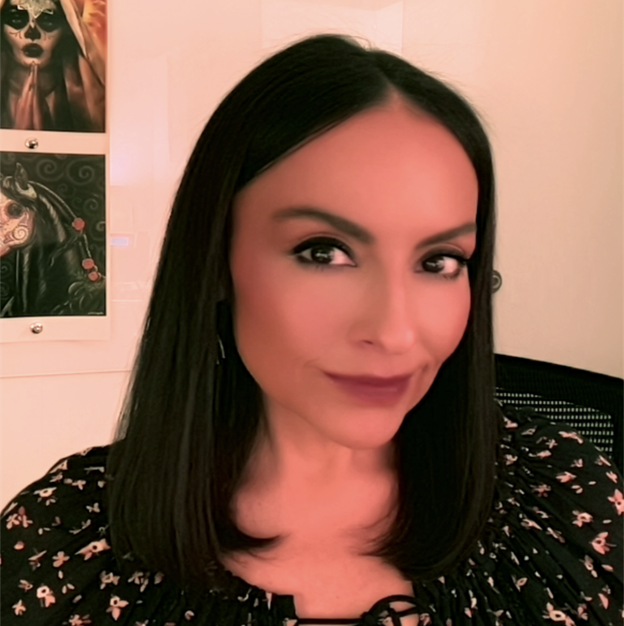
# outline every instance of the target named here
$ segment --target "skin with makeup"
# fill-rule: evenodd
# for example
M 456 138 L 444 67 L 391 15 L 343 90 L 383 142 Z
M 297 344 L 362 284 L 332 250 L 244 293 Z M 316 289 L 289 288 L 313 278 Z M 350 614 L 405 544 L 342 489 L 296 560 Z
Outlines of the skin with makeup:
M 11 49 L 16 63 L 26 71 L 30 70 L 33 65 L 41 69 L 46 67 L 52 60 L 54 50 L 69 27 L 62 12 L 56 3 L 51 0 L 45 0 L 41 2 L 35 2 L 27 0 L 8 0 L 6 8 L 3 12 L 3 30 Z
M 235 198 L 231 267 L 235 296 L 235 333 L 241 358 L 262 389 L 268 423 L 251 459 L 245 481 L 235 500 L 236 524 L 253 536 L 286 536 L 280 546 L 261 556 L 229 555 L 224 559 L 229 569 L 255 585 L 294 596 L 299 616 L 359 615 L 383 595 L 412 594 L 411 585 L 397 571 L 377 558 L 358 556 L 358 550 L 391 519 L 396 496 L 391 443 L 406 413 L 426 394 L 440 367 L 457 346 L 466 328 L 470 305 L 470 291 L 465 264 L 475 247 L 475 224 L 478 188 L 473 167 L 459 142 L 440 123 L 395 96 L 385 104 L 359 114 L 307 143 L 261 174 Z

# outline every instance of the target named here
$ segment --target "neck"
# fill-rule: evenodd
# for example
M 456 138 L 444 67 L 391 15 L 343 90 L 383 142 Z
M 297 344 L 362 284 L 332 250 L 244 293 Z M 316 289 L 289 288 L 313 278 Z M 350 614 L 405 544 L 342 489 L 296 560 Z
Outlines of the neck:
M 287 414 L 275 415 L 266 420 L 260 430 L 254 451 L 251 456 L 245 476 L 245 483 L 250 482 L 282 488 L 302 489 L 311 492 L 317 489 L 325 493 L 334 486 L 340 489 L 349 483 L 385 477 L 394 476 L 394 445 L 392 441 L 371 448 L 354 448 L 329 439 L 302 420 L 292 420 Z

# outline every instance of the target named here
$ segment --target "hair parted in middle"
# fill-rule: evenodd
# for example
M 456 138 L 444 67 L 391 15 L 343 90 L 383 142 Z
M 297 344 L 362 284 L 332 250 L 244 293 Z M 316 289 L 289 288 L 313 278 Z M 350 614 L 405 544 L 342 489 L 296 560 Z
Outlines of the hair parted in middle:
M 119 557 L 130 552 L 150 570 L 163 572 L 186 584 L 204 584 L 220 570 L 219 556 L 233 550 L 250 550 L 270 545 L 276 538 L 249 537 L 237 528 L 231 517 L 231 503 L 264 417 L 261 391 L 238 355 L 233 329 L 236 303 L 228 264 L 232 225 L 231 209 L 235 195 L 262 171 L 306 141 L 365 110 L 382 105 L 397 95 L 410 105 L 436 118 L 458 139 L 475 169 L 478 184 L 477 245 L 468 267 L 472 303 L 467 328 L 457 350 L 445 361 L 427 395 L 408 413 L 394 439 L 399 492 L 398 510 L 392 528 L 366 553 L 380 556 L 413 581 L 432 578 L 455 568 L 471 549 L 485 524 L 492 503 L 501 415 L 494 399 L 494 367 L 491 300 L 494 239 L 494 175 L 490 144 L 476 113 L 466 100 L 443 82 L 389 52 L 366 48 L 347 36 L 317 35 L 300 41 L 269 57 L 237 84 L 216 109 L 199 138 L 180 183 L 167 228 L 140 347 L 116 439 L 109 456 L 109 508 L 113 546 Z M 218 365 L 221 339 L 227 357 Z

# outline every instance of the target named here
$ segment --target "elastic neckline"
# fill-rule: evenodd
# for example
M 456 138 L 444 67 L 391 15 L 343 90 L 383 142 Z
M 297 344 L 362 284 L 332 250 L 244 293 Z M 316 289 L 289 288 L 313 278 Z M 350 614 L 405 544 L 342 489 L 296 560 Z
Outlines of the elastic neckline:
M 390 595 L 382 598 L 373 604 L 371 608 L 364 612 L 361 616 L 349 618 L 328 618 L 298 617 L 293 594 L 281 594 L 268 591 L 250 583 L 226 568 L 219 561 L 218 568 L 231 582 L 238 593 L 242 589 L 255 595 L 264 595 L 269 609 L 281 620 L 294 620 L 297 626 L 314 625 L 361 625 L 365 626 L 378 624 L 379 617 L 391 618 L 393 626 L 401 626 L 401 618 L 417 614 L 416 597 L 398 594 Z M 391 605 L 397 602 L 411 603 L 412 607 L 399 611 L 395 610 Z

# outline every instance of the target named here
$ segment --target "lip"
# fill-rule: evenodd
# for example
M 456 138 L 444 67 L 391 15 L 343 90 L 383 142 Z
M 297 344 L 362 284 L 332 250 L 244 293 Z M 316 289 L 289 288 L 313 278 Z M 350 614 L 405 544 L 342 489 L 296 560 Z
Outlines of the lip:
M 368 385 L 379 386 L 394 385 L 405 382 L 411 378 L 412 374 L 410 373 L 386 377 L 374 375 L 367 375 L 355 376 L 329 373 L 325 373 L 332 379 L 364 384 Z
M 29 44 L 23 47 L 23 51 L 24 55 L 30 58 L 37 58 L 43 55 L 43 49 L 40 45 L 36 44 Z
M 408 388 L 411 377 L 411 375 L 405 375 L 389 377 L 367 376 L 346 376 L 326 373 L 326 375 L 345 393 L 356 400 L 370 404 L 392 405 L 399 401 L 404 395 Z

